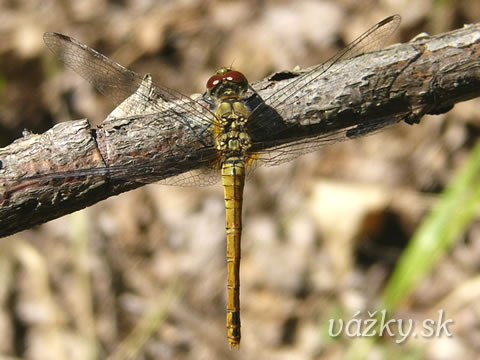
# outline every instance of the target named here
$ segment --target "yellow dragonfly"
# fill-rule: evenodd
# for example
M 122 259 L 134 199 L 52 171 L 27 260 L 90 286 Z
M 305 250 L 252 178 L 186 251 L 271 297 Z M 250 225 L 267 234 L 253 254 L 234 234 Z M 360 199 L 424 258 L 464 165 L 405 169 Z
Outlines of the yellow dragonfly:
M 127 69 L 72 38 L 58 33 L 45 33 L 44 38 L 46 44 L 60 60 L 94 85 L 99 91 L 112 98 L 122 110 L 113 112 L 110 117 L 142 116 L 148 107 L 148 114 L 161 124 L 182 124 L 195 133 L 196 144 L 176 143 L 185 160 L 193 153 L 193 149 L 203 149 L 202 158 L 203 168 L 181 174 L 172 171 L 173 177 L 155 173 L 153 163 L 136 170 L 128 166 L 114 165 L 102 168 L 72 170 L 65 173 L 45 174 L 46 177 L 57 178 L 92 176 L 134 180 L 143 183 L 156 182 L 177 185 L 209 185 L 221 178 L 223 185 L 226 216 L 227 264 L 227 336 L 230 347 L 239 347 L 241 336 L 240 325 L 240 264 L 243 190 L 247 170 L 253 168 L 251 164 L 277 165 L 329 143 L 354 137 L 355 126 L 347 126 L 325 134 L 314 134 L 290 135 L 291 127 L 295 126 L 294 105 L 307 96 L 306 84 L 311 88 L 317 83 L 340 72 L 342 68 L 340 61 L 367 52 L 379 49 L 400 24 L 400 16 L 394 15 L 383 20 L 371 28 L 326 62 L 298 75 L 277 91 L 264 99 L 259 98 L 242 73 L 229 67 L 220 68 L 206 83 L 206 91 L 200 99 L 194 99 L 166 87 L 152 83 L 148 75 L 143 77 Z M 363 126 L 360 136 L 392 123 L 391 119 L 381 119 L 377 122 Z M 272 117 L 285 121 L 283 126 L 271 127 Z M 268 130 L 268 137 L 257 135 Z M 173 167 L 176 159 L 172 159 Z

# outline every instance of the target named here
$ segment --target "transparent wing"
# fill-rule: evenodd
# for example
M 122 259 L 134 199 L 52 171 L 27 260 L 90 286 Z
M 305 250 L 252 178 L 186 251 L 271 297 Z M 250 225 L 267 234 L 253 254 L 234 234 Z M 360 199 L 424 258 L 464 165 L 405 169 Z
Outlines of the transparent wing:
M 294 121 L 294 103 L 300 102 L 308 94 L 318 81 L 318 89 L 325 89 L 324 83 L 331 84 L 335 79 L 335 74 L 339 74 L 346 62 L 340 62 L 358 55 L 376 50 L 382 47 L 399 26 L 401 19 L 399 15 L 394 15 L 383 20 L 372 27 L 324 63 L 314 67 L 296 78 L 288 84 L 264 100 L 265 106 L 261 104 L 255 107 L 250 116 L 252 126 L 257 134 L 267 131 L 270 135 L 271 141 L 253 143 L 252 154 L 265 165 L 272 166 L 291 160 L 303 154 L 314 151 L 321 146 L 356 137 L 376 131 L 390 124 L 401 121 L 404 116 L 378 118 L 361 124 L 356 124 L 340 128 L 333 126 L 331 130 L 320 135 L 307 134 L 299 135 L 295 138 L 288 138 L 289 126 L 284 126 L 291 123 L 290 127 L 300 125 Z M 278 140 L 273 136 L 276 131 L 271 122 L 272 116 L 281 117 L 283 125 L 278 127 Z M 275 145 L 281 139 L 283 144 Z M 319 129 L 324 125 L 319 124 Z
M 40 182 L 54 180 L 64 180 L 69 182 L 73 179 L 77 178 L 100 177 L 114 183 L 118 181 L 142 184 L 158 183 L 165 185 L 194 186 L 206 186 L 214 184 L 220 179 L 218 156 L 215 148 L 208 147 L 195 151 L 195 159 L 188 159 L 193 153 L 187 154 L 187 158 L 183 154 L 191 150 L 179 151 L 178 147 L 175 151 L 165 151 L 153 158 L 136 154 L 133 159 L 124 159 L 124 163 L 109 166 L 64 170 L 68 165 L 58 171 L 29 175 L 18 178 L 9 178 L 0 176 L 0 180 L 8 186 L 29 182 Z M 75 163 L 70 165 L 74 167 Z M 6 169 L 5 165 L 2 170 Z
M 64 171 L 45 174 L 40 174 L 13 179 L 0 177 L 0 181 L 7 185 L 6 190 L 10 186 L 21 183 L 41 181 L 42 182 L 52 180 L 63 180 L 71 182 L 71 179 L 78 178 L 99 177 L 107 179 L 110 181 L 120 180 L 141 185 L 152 184 L 180 186 L 208 186 L 216 184 L 220 178 L 220 171 L 210 168 L 203 168 L 189 171 L 178 175 L 165 178 L 166 172 L 161 172 L 157 173 L 153 172 L 135 176 L 135 173 L 143 169 L 147 172 L 153 168 L 150 166 L 130 168 L 130 166 L 120 166 L 104 167 L 81 169 L 77 169 L 69 171 Z
M 70 37 L 59 33 L 48 32 L 44 34 L 44 41 L 48 48 L 65 64 L 93 85 L 102 93 L 113 100 L 117 105 L 135 92 L 149 96 L 143 101 L 151 101 L 155 98 L 155 104 L 150 104 L 156 111 L 161 112 L 172 108 L 172 104 L 184 113 L 189 112 L 189 120 L 192 124 L 203 125 L 212 123 L 214 116 L 207 107 L 175 90 L 156 84 L 147 91 L 137 91 L 143 85 L 143 77 L 106 57 L 98 52 Z M 131 108 L 136 108 L 134 103 Z M 137 107 L 140 108 L 142 104 Z
M 408 117 L 408 113 L 395 116 L 381 117 L 360 125 L 354 125 L 344 128 L 315 136 L 301 137 L 292 140 L 287 143 L 281 143 L 275 140 L 253 144 L 254 148 L 258 149 L 251 152 L 252 158 L 266 166 L 275 166 L 294 159 L 299 156 L 318 150 L 321 147 L 341 141 L 352 139 L 377 132 L 385 127 L 402 121 Z
M 399 15 L 393 15 L 383 20 L 372 27 L 324 63 L 316 66 L 273 94 L 265 100 L 266 104 L 276 109 L 281 105 L 286 109 L 278 113 L 283 117 L 290 117 L 288 106 L 285 106 L 301 99 L 306 94 L 302 94 L 303 89 L 308 85 L 312 86 L 311 83 L 325 77 L 330 76 L 341 70 L 342 67 L 337 65 L 339 61 L 344 60 L 369 52 L 379 49 L 384 46 L 386 41 L 396 30 L 400 26 L 401 18 Z M 259 111 L 260 107 L 254 111 Z
M 264 100 L 265 104 L 273 108 L 283 119 L 292 119 L 293 103 L 299 101 L 307 95 L 307 89 L 313 87 L 316 82 L 328 77 L 330 82 L 334 80 L 334 74 L 339 72 L 342 68 L 341 60 L 346 60 L 361 54 L 373 51 L 382 47 L 386 41 L 397 29 L 401 21 L 400 15 L 393 15 L 383 20 L 372 27 L 344 48 L 322 64 L 316 66 L 296 78 L 291 82 Z M 251 117 L 255 123 L 255 128 L 268 127 L 268 120 L 259 114 L 265 108 L 260 105 L 255 108 L 251 113 Z

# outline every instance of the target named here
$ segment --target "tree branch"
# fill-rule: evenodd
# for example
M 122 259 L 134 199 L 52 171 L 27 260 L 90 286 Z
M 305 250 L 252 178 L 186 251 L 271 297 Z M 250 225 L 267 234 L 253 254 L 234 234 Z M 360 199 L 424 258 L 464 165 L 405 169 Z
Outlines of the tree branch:
M 203 147 L 199 146 L 195 136 L 195 129 L 180 123 L 162 125 L 154 115 L 139 117 L 128 113 L 128 102 L 121 105 L 96 129 L 91 129 L 87 120 L 72 121 L 59 124 L 41 135 L 28 134 L 0 150 L 0 236 L 5 236 L 78 210 L 114 195 L 139 187 L 144 183 L 165 180 L 189 171 L 202 168 L 213 155 L 207 147 L 213 145 L 214 138 L 207 138 Z M 336 132 L 344 134 L 340 140 L 360 136 L 397 122 L 417 123 L 423 115 L 445 113 L 457 103 L 480 96 L 480 23 L 433 37 L 419 38 L 412 42 L 396 45 L 380 51 L 363 55 L 341 63 L 335 76 L 309 83 L 307 77 L 305 84 L 308 94 L 297 102 L 281 105 L 276 109 L 291 114 L 290 119 L 275 118 L 270 126 L 283 126 L 285 131 L 272 131 L 264 127 L 254 133 L 256 142 L 265 144 L 261 151 L 270 148 L 277 150 L 292 141 L 303 139 L 309 145 L 309 139 Z M 251 86 L 264 100 L 303 73 L 301 72 L 280 72 Z M 135 170 L 128 180 L 117 175 L 126 167 Z M 98 174 L 82 175 L 82 169 L 98 168 Z M 197 144 L 186 157 L 183 150 L 191 144 Z M 138 181 L 145 172 L 153 174 L 147 181 Z M 106 174 L 106 166 L 112 171 Z M 259 100 L 252 97 L 252 103 Z

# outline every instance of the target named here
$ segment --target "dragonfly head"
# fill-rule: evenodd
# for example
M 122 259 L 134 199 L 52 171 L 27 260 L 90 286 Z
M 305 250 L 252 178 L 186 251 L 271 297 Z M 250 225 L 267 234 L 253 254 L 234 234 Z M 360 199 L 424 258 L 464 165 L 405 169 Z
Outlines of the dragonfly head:
M 243 95 L 247 91 L 248 87 L 248 82 L 245 76 L 240 72 L 227 67 L 218 70 L 214 75 L 210 77 L 206 84 L 208 96 L 209 95 L 214 98 L 219 99 L 231 97 L 237 97 Z

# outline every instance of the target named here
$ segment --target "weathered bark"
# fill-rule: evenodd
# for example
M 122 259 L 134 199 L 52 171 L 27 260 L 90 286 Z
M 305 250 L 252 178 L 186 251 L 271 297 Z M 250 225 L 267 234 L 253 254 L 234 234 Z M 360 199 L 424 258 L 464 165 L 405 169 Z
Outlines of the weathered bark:
M 140 186 L 144 183 L 161 180 L 175 184 L 182 173 L 202 168 L 216 156 L 213 148 L 214 140 L 206 131 L 199 143 L 197 130 L 183 123 L 160 122 L 157 114 L 145 116 L 130 116 L 118 118 L 122 113 L 120 109 L 96 129 L 91 129 L 87 120 L 70 121 L 57 125 L 41 135 L 27 134 L 0 151 L 0 236 L 5 236 L 83 208 L 106 198 Z M 272 154 L 280 154 L 279 163 L 307 151 L 300 146 L 300 151 L 287 148 L 290 142 L 302 143 L 310 149 L 313 139 L 319 145 L 362 135 L 403 120 L 409 123 L 417 123 L 424 114 L 439 114 L 447 111 L 456 103 L 480 96 L 480 23 L 434 37 L 426 37 L 354 58 L 340 64 L 334 78 L 328 76 L 305 85 L 307 94 L 298 101 L 279 105 L 278 113 L 291 115 L 285 120 L 273 111 L 270 125 L 251 130 L 258 151 L 272 149 Z M 302 72 L 280 72 L 252 85 L 262 99 L 266 98 L 302 74 Z M 83 173 L 81 169 L 98 168 L 98 173 Z M 277 164 L 273 156 L 264 160 L 267 165 Z M 209 180 L 197 181 L 192 177 L 192 184 L 207 184 Z M 339 136 L 328 136 L 336 132 Z M 186 150 L 192 143 L 193 149 Z M 252 104 L 259 99 L 252 98 Z

